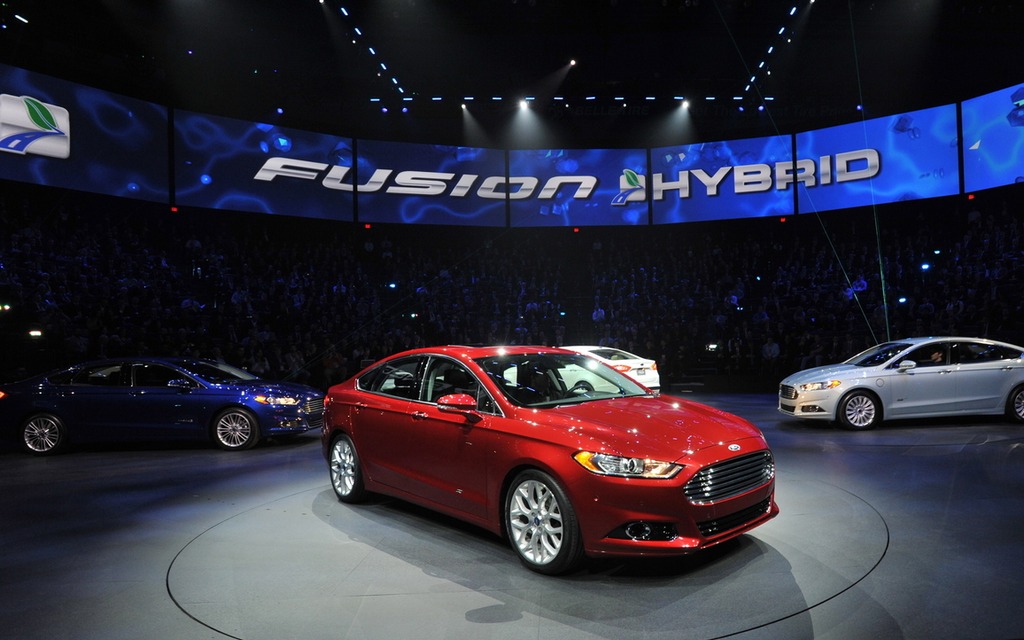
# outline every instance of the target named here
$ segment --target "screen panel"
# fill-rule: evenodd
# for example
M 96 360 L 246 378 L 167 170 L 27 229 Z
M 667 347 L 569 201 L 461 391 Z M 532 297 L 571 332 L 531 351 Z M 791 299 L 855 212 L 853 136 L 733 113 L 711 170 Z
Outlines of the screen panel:
M 962 108 L 964 187 L 969 192 L 1024 182 L 1024 85 L 1016 85 L 1005 89 L 964 101 Z
M 793 214 L 794 199 L 791 181 L 777 179 L 779 175 L 787 175 L 791 172 L 792 154 L 792 138 L 789 134 L 739 140 L 659 147 L 651 150 L 653 219 L 655 224 L 676 223 L 750 217 L 780 216 Z
M 347 221 L 353 220 L 353 191 L 342 184 L 340 172 L 349 172 L 353 158 L 351 138 L 310 132 L 269 124 L 176 110 L 174 116 L 175 174 L 175 203 L 179 205 Z
M 505 159 L 503 150 L 456 146 L 358 140 L 358 182 L 357 194 L 360 222 L 477 226 L 506 226 L 506 196 L 504 191 Z
M 168 203 L 168 112 L 163 106 L 0 64 L 0 178 L 44 185 Z
M 645 189 L 647 170 L 646 149 L 549 149 L 545 150 L 518 150 L 509 152 L 509 190 L 511 227 L 550 226 L 645 225 L 649 222 L 649 209 Z
M 959 193 L 958 133 L 955 104 L 937 107 L 797 134 L 796 140 L 797 152 L 798 210 L 802 213 L 849 208 L 894 202 L 947 196 Z

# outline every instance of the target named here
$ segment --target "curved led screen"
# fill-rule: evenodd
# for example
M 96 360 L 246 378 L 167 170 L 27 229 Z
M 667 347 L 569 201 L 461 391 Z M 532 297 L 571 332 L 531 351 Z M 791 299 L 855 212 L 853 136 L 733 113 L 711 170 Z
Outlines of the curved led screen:
M 786 135 L 739 140 L 691 144 L 655 148 L 651 150 L 653 217 L 656 224 L 702 221 L 747 217 L 779 216 L 792 214 L 794 209 L 794 192 L 791 180 L 792 136 Z
M 795 179 L 799 185 L 799 213 L 815 212 L 953 195 L 959 193 L 958 131 L 955 104 L 937 107 L 797 134 Z
M 174 114 L 175 150 L 175 202 L 179 205 L 349 221 L 353 220 L 353 194 L 351 189 L 345 190 L 335 178 L 339 167 L 350 167 L 353 159 L 352 140 L 348 138 L 308 132 L 265 123 L 258 123 L 178 110 Z
M 105 194 L 161 202 L 168 202 L 168 113 L 166 107 L 0 64 L 0 178 Z
M 1018 85 L 962 102 L 962 113 L 964 184 L 966 190 L 973 191 L 1024 182 L 1024 85 Z
M 506 210 L 504 186 L 505 166 L 504 151 L 469 147 L 358 140 L 357 165 L 359 220 L 365 222 L 491 226 L 506 226 Z
M 645 192 L 647 168 L 646 151 L 637 149 L 549 149 L 545 150 L 518 150 L 509 152 L 509 194 L 512 227 L 550 226 L 649 225 L 649 208 Z

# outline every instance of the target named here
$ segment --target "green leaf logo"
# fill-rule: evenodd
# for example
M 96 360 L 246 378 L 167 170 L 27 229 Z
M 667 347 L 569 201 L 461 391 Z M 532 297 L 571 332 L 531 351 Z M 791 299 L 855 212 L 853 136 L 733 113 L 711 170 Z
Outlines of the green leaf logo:
M 640 181 L 638 176 L 636 172 L 630 169 L 624 169 L 623 172 L 624 175 L 628 184 L 633 187 L 640 187 Z
M 29 117 L 36 126 L 45 131 L 59 131 L 56 121 L 53 115 L 41 101 L 28 96 L 23 96 L 23 98 Z

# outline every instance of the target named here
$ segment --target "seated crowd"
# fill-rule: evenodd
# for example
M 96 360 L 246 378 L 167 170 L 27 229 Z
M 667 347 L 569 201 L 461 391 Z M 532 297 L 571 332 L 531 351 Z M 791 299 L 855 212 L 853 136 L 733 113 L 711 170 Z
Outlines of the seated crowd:
M 6 184 L 0 203 L 0 305 L 8 304 L 4 341 L 21 340 L 13 325 L 29 322 L 43 331 L 42 345 L 7 358 L 3 377 L 24 376 L 83 359 L 125 355 L 186 355 L 224 360 L 265 377 L 302 381 L 323 388 L 347 378 L 367 362 L 406 348 L 436 344 L 603 344 L 658 360 L 664 388 L 702 375 L 750 376 L 770 389 L 785 373 L 844 359 L 877 342 L 914 335 L 968 335 L 1022 342 L 1020 275 L 1024 222 L 1003 194 L 981 204 L 958 199 L 905 202 L 872 211 L 854 210 L 792 217 L 659 226 L 507 229 L 357 224 L 292 217 L 209 211 L 170 213 L 163 206 L 52 189 Z

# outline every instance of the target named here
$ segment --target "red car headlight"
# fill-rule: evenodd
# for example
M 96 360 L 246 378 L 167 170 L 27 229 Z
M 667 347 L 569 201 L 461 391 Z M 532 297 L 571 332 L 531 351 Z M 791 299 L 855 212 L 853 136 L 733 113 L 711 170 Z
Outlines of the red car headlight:
M 643 458 L 633 458 L 586 451 L 576 452 L 573 457 L 581 466 L 594 473 L 601 475 L 628 477 L 637 477 L 653 479 L 669 479 L 673 477 L 682 469 L 681 465 L 673 463 Z

